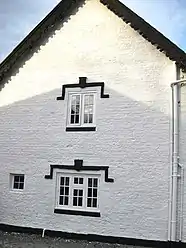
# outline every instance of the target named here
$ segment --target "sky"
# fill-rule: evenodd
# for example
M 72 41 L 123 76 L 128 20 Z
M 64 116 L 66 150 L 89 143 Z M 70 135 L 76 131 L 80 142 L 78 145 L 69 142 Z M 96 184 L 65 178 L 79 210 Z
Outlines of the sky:
M 61 1 L 59 0 L 0 0 L 0 62 L 4 60 L 6 57 L 37 24 Z M 186 52 L 186 0 L 120 0 L 125 4 L 162 33 Z

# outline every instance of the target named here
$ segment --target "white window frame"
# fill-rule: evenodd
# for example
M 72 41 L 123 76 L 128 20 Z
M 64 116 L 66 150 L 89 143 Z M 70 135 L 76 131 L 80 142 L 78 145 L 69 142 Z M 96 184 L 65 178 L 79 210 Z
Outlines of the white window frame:
M 99 194 L 100 188 L 101 178 L 101 174 L 96 174 L 74 173 L 67 173 L 57 172 L 56 175 L 56 191 L 55 204 L 55 208 L 63 210 L 73 210 L 77 211 L 77 210 L 81 211 L 94 212 L 100 212 L 99 199 L 100 192 Z M 87 207 L 88 191 L 88 178 L 94 178 L 98 179 L 97 194 L 97 207 Z M 59 204 L 60 188 L 60 178 L 62 177 L 68 177 L 70 178 L 69 183 L 69 200 L 68 205 L 61 205 Z M 73 206 L 73 190 L 76 189 L 83 189 L 83 206 Z M 74 184 L 74 177 L 82 177 L 84 182 L 83 184 Z
M 13 191 L 21 192 L 24 191 L 25 187 L 25 175 L 23 174 L 15 174 L 11 173 L 10 176 L 10 189 Z M 23 176 L 24 177 L 23 188 L 24 189 L 14 188 L 14 184 L 15 176 Z
M 84 92 L 69 92 L 68 95 L 67 115 L 67 127 L 95 127 L 96 125 L 96 96 L 97 92 L 95 91 L 88 91 Z M 84 105 L 85 107 L 84 100 L 86 95 L 93 95 L 93 122 L 91 123 L 84 123 Z M 79 123 L 70 123 L 71 119 L 71 110 L 72 96 L 74 96 L 75 95 L 79 95 L 80 97 L 80 104 L 79 119 Z

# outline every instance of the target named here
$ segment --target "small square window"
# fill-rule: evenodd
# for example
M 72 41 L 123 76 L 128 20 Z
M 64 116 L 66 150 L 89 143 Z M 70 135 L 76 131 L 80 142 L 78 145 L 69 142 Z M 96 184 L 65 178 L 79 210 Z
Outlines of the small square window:
M 24 185 L 25 177 L 23 174 L 11 174 L 11 188 L 14 189 L 18 190 L 22 190 L 24 189 Z

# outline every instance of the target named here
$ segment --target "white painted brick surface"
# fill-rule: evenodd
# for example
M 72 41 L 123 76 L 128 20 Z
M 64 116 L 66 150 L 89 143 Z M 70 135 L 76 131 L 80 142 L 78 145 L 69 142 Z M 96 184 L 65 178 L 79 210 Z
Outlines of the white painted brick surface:
M 135 31 L 96 0 L 86 2 L 76 15 L 72 16 L 33 56 L 5 86 L 0 93 L 0 194 L 0 222 L 20 226 L 44 228 L 69 232 L 97 234 L 159 240 L 167 240 L 168 202 L 169 169 L 170 159 L 170 101 L 171 93 L 169 83 L 175 79 L 175 70 L 174 63 L 143 38 Z M 84 165 L 109 165 L 109 176 L 115 179 L 114 183 L 104 183 L 101 188 L 101 218 L 62 215 L 54 214 L 55 178 L 51 180 L 44 179 L 44 175 L 49 173 L 49 163 L 73 164 L 73 160 L 78 158 L 84 160 Z M 66 113 L 67 101 L 56 101 L 56 97 L 61 95 L 61 84 L 72 83 L 78 83 L 78 76 L 87 76 L 89 82 L 104 81 L 106 85 L 105 92 L 111 94 L 109 99 L 97 99 L 96 106 L 96 113 L 97 131 L 86 133 L 65 133 Z M 9 190 L 9 173 L 26 173 L 25 189 L 23 193 L 16 193 Z

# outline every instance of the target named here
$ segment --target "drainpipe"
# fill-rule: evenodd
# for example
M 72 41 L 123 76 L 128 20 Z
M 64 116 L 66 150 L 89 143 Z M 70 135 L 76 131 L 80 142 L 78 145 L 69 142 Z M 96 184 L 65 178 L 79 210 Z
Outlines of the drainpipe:
M 171 189 L 170 187 L 171 193 L 170 198 L 171 210 L 170 223 L 169 227 L 170 231 L 169 230 L 170 238 L 169 236 L 170 241 L 176 241 L 176 229 L 177 209 L 177 193 L 178 179 L 179 153 L 179 106 L 180 106 L 179 89 L 181 84 L 182 86 L 185 81 L 186 83 L 186 79 L 181 79 L 171 83 L 172 93 L 172 112 L 173 126 L 172 130 L 173 134 L 172 139 L 173 139 L 172 150 L 172 165 L 171 172 L 172 170 L 171 177 Z

